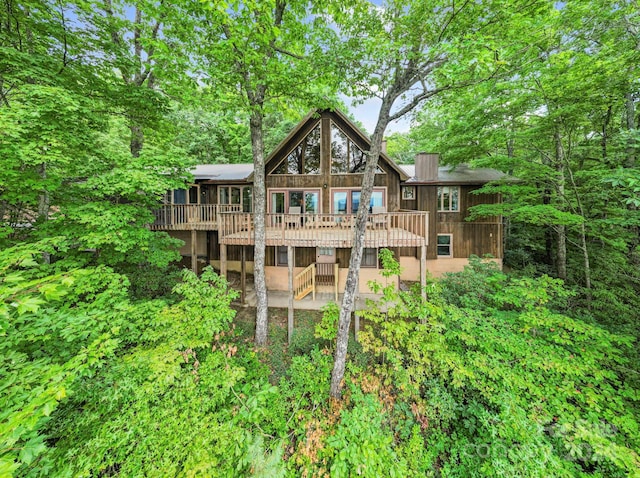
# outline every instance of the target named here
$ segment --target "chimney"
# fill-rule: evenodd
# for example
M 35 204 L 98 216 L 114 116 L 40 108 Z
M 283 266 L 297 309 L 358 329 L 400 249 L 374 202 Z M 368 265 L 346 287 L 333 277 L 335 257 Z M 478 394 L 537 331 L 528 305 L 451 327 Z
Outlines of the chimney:
M 415 169 L 416 179 L 419 181 L 434 181 L 438 179 L 439 153 L 423 153 L 425 152 L 416 154 L 415 163 Z
M 386 154 L 387 152 L 387 140 L 382 140 L 381 145 L 381 152 Z

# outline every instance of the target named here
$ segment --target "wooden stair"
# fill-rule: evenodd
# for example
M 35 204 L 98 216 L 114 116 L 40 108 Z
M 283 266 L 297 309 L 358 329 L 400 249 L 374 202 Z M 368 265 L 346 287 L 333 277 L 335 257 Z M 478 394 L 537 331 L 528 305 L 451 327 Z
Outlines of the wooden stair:
M 323 286 L 333 286 L 335 293 L 335 300 L 338 301 L 338 286 L 337 281 L 339 263 L 312 263 L 302 271 L 294 277 L 294 299 L 299 301 L 311 293 L 313 294 L 313 300 L 315 300 L 316 288 L 318 285 Z
M 315 295 L 316 289 L 315 284 L 316 268 L 316 264 L 312 263 L 306 268 L 294 277 L 294 300 L 300 300 L 307 296 L 310 292 L 313 294 L 313 300 L 315 300 Z

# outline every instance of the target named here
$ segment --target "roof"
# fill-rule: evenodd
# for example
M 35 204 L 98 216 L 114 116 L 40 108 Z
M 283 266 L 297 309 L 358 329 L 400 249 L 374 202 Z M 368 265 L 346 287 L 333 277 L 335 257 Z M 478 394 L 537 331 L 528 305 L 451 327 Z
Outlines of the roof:
M 410 178 L 405 183 L 420 184 L 450 183 L 453 184 L 483 184 L 488 182 L 507 178 L 506 174 L 495 169 L 487 168 L 471 168 L 466 164 L 462 164 L 455 166 L 438 166 L 438 179 L 428 181 L 416 179 L 415 165 L 402 165 L 400 166 Z
M 245 181 L 253 171 L 253 163 L 237 163 L 235 164 L 213 164 L 197 165 L 191 170 L 196 180 L 206 180 L 219 182 L 240 181 Z

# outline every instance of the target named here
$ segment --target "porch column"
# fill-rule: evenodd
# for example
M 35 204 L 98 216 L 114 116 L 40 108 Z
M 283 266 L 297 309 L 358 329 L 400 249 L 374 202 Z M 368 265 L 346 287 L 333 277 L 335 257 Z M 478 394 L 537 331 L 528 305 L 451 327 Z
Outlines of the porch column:
M 227 274 L 227 245 L 225 244 L 220 244 L 220 275 L 226 278 Z
M 288 313 L 288 341 L 291 345 L 294 325 L 294 286 L 293 282 L 294 268 L 294 247 L 289 245 L 287 250 L 288 268 L 288 286 L 289 290 Z
M 191 268 L 193 272 L 197 274 L 197 232 L 194 228 L 191 231 Z
M 426 269 L 426 245 L 423 244 L 421 247 L 420 271 L 420 282 L 422 294 L 423 298 L 426 298 L 426 274 L 427 270 Z
M 241 248 L 241 301 L 244 305 L 246 297 L 246 257 L 245 252 L 246 246 L 242 245 Z

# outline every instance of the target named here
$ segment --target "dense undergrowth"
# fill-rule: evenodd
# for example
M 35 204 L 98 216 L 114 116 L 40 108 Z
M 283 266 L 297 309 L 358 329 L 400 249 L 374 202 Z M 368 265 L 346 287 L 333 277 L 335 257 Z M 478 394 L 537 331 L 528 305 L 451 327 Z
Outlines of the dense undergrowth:
M 425 300 L 419 290 L 402 292 L 372 284 L 382 295 L 363 315 L 365 328 L 350 348 L 343 401 L 328 400 L 337 308 L 329 305 L 320 321 L 300 316 L 291 346 L 287 346 L 284 328 L 273 325 L 269 349 L 255 350 L 247 323 L 236 320 L 224 282 L 209 269 L 199 279 L 187 271 L 168 299 L 132 298 L 127 277 L 104 266 L 63 272 L 35 262 L 37 250 L 16 248 L 0 254 L 2 306 L 0 452 L 0 476 L 412 476 L 638 476 L 638 392 L 624 381 L 625 372 L 637 366 L 626 359 L 633 341 L 566 313 L 572 293 L 551 277 L 519 278 L 507 275 L 476 259 L 465 271 L 427 284 Z M 388 275 L 397 274 L 397 264 L 384 257 Z

